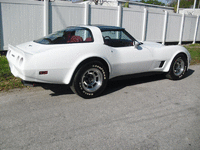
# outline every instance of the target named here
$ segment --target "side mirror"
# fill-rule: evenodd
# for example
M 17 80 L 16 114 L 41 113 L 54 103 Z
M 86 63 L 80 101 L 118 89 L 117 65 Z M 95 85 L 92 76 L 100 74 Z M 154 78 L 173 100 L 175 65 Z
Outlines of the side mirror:
M 134 46 L 137 50 L 138 48 L 139 44 L 140 46 L 139 42 L 135 41 L 134 42 Z

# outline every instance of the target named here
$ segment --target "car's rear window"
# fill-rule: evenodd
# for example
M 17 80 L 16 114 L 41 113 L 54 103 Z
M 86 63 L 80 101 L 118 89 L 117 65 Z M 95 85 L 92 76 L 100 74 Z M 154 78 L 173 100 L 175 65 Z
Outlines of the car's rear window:
M 89 29 L 81 27 L 70 27 L 64 30 L 58 31 L 47 36 L 34 41 L 34 42 L 42 44 L 65 44 L 76 43 L 93 42 L 93 37 L 91 31 Z

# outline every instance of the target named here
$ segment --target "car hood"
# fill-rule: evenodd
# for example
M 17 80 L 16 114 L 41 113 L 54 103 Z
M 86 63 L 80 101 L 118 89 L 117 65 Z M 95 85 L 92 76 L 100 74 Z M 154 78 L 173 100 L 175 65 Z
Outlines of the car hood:
M 141 43 L 144 43 L 140 46 L 147 48 L 153 49 L 163 47 L 165 46 L 159 43 L 151 42 L 145 42 L 147 41 Z

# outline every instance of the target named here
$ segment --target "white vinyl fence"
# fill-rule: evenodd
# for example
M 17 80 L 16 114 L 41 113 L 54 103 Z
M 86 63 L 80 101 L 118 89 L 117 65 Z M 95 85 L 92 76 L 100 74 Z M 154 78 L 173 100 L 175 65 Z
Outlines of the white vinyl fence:
M 10 44 L 15 45 L 37 39 L 43 36 L 56 31 L 70 26 L 84 24 L 98 24 L 118 26 L 124 27 L 129 32 L 137 39 L 140 41 L 147 41 L 161 42 L 163 45 L 166 42 L 177 42 L 180 44 L 183 42 L 193 42 L 200 41 L 200 25 L 199 16 L 191 16 L 165 12 L 150 12 L 146 9 L 142 10 L 136 10 L 129 8 L 122 8 L 121 6 L 115 7 L 110 7 L 93 5 L 83 4 L 74 4 L 63 1 L 48 2 L 47 0 L 43 1 L 11 0 L 0 0 L 0 50 L 2 49 L 6 50 L 9 43 Z

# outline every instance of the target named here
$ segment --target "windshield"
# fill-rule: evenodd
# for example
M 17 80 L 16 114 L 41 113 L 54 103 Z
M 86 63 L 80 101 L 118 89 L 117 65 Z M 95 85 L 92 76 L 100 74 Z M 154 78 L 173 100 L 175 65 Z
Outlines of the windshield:
M 93 39 L 91 31 L 89 29 L 81 27 L 67 27 L 69 28 L 59 31 L 58 31 L 49 35 L 34 41 L 34 42 L 42 44 L 61 44 L 76 43 L 89 42 L 93 42 Z

